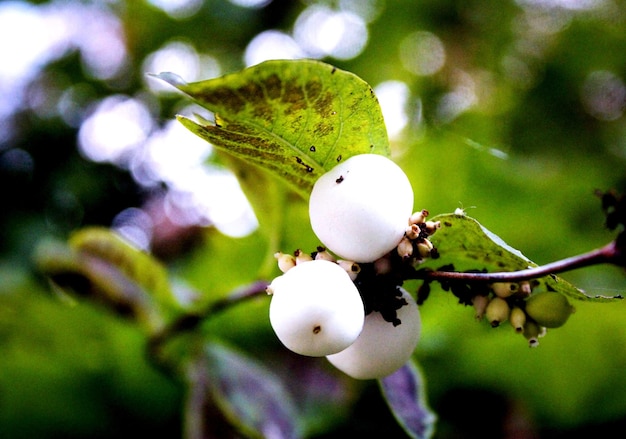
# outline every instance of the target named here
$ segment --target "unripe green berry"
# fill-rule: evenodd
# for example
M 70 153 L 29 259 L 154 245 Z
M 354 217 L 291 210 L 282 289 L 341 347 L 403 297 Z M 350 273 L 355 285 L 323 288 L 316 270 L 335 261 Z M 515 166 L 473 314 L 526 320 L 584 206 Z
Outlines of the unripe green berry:
M 485 295 L 477 295 L 472 298 L 472 304 L 474 308 L 475 312 L 475 317 L 478 321 L 482 320 L 485 314 L 486 308 L 490 301 L 489 297 Z
M 285 273 L 296 265 L 296 258 L 292 255 L 286 254 L 281 252 L 277 252 L 273 255 L 277 261 L 279 269 L 284 273 Z
M 349 261 L 340 259 L 341 260 L 337 260 L 337 264 L 346 271 L 352 281 L 355 281 L 357 277 L 361 270 L 361 268 L 359 264 L 353 261 Z
M 507 302 L 503 299 L 499 297 L 495 296 L 490 301 L 485 310 L 485 315 L 488 321 L 492 327 L 496 327 L 509 318 L 510 308 Z
M 517 292 L 519 287 L 518 284 L 509 282 L 496 282 L 491 285 L 491 288 L 495 295 L 502 298 L 506 298 L 509 297 Z
M 421 330 L 421 321 L 418 308 L 414 300 L 409 293 L 402 289 L 402 297 L 408 302 L 396 311 L 401 324 L 395 326 L 383 318 L 379 312 L 372 312 L 366 316 L 363 331 L 352 345 L 339 353 L 327 356 L 328 360 L 336 367 L 352 377 L 358 379 L 370 379 L 381 378 L 391 374 L 401 367 L 408 361 L 418 342 Z
M 300 264 L 305 262 L 309 262 L 313 260 L 312 256 L 309 254 L 304 252 L 300 249 L 298 249 L 294 252 L 296 264 Z
M 413 206 L 413 191 L 407 176 L 398 165 L 384 156 L 376 154 L 362 154 L 351 157 L 337 165 L 318 179 L 313 188 L 309 202 L 309 215 L 313 230 L 324 246 L 342 258 L 359 262 L 372 262 L 386 254 L 396 247 L 404 235 Z
M 530 319 L 526 319 L 523 328 L 523 333 L 524 337 L 528 340 L 530 347 L 537 347 L 539 343 L 538 339 L 542 333 L 542 328 L 534 320 Z
M 411 240 L 405 236 L 401 240 L 397 247 L 397 249 L 398 255 L 404 259 L 408 259 L 412 256 L 413 252 L 413 244 Z
M 345 270 L 335 263 L 323 260 L 315 260 L 298 264 L 281 276 L 274 279 L 267 290 L 272 296 L 269 311 L 270 322 L 278 338 L 287 348 L 301 355 L 314 356 L 324 356 L 341 351 L 349 346 L 357 339 L 363 327 L 365 314 L 362 299 L 356 287 Z
M 527 314 L 541 326 L 548 328 L 556 328 L 562 326 L 568 319 L 575 309 L 564 295 L 556 292 L 547 291 L 537 293 L 530 296 L 526 301 L 526 305 L 525 309 Z
M 523 333 L 524 325 L 526 321 L 526 315 L 525 311 L 515 305 L 510 312 L 509 321 L 517 333 Z

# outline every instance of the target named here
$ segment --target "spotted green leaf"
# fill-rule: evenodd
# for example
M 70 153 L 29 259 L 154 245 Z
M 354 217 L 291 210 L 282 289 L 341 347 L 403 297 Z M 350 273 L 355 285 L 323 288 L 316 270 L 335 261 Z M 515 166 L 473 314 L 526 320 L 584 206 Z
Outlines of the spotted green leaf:
M 509 246 L 499 237 L 485 228 L 476 220 L 466 215 L 444 214 L 432 218 L 433 221 L 440 221 L 442 227 L 432 236 L 431 240 L 437 249 L 440 257 L 429 261 L 426 265 L 436 268 L 449 264 L 453 265 L 455 271 L 484 270 L 491 272 L 506 272 L 522 270 L 539 266 L 519 251 Z M 535 280 L 539 283 L 533 291 L 557 291 L 574 300 L 591 301 L 607 301 L 618 300 L 618 297 L 590 296 L 567 281 L 555 275 L 550 275 Z
M 316 180 L 340 161 L 357 154 L 370 153 L 389 155 L 389 144 L 381 110 L 374 92 L 368 84 L 355 75 L 319 61 L 307 60 L 281 60 L 265 62 L 238 72 L 214 79 L 187 84 L 173 74 L 163 73 L 156 76 L 187 94 L 199 104 L 215 114 L 214 121 L 177 116 L 184 126 L 219 149 L 257 165 L 273 173 L 289 184 L 291 188 L 307 198 Z

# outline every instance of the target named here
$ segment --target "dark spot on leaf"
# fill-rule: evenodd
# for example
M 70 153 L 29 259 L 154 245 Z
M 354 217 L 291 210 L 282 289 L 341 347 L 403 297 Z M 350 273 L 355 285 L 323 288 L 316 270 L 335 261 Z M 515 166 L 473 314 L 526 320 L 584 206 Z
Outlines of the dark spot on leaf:
M 320 122 L 315 125 L 314 129 L 314 133 L 318 136 L 326 136 L 333 132 L 335 128 L 331 124 L 323 122 Z
M 255 103 L 253 113 L 254 117 L 261 119 L 265 121 L 271 125 L 274 119 L 273 108 L 269 105 L 268 105 L 266 101 L 259 101 Z
M 310 80 L 305 84 L 304 88 L 308 99 L 311 101 L 318 99 L 323 89 L 321 82 L 316 80 Z M 327 93 L 326 97 L 327 96 L 331 93 Z M 331 99 L 332 101 L 332 96 Z
M 316 152 L 316 147 L 313 145 L 311 145 L 309 149 L 309 151 L 314 152 Z
M 200 102 L 206 102 L 212 105 L 218 104 L 227 108 L 235 113 L 241 112 L 245 107 L 246 103 L 244 99 L 232 90 L 227 88 L 218 88 L 211 90 L 201 91 L 197 93 L 191 92 L 191 95 Z
M 444 226 L 448 227 L 452 227 L 452 224 L 451 223 L 446 221 L 446 222 L 443 223 Z
M 334 66 L 331 71 L 331 74 L 334 74 L 337 70 L 336 66 L 335 68 Z
M 249 82 L 244 85 L 236 90 L 237 94 L 243 97 L 247 101 L 251 103 L 256 106 L 257 104 L 266 100 L 262 87 L 258 84 L 253 82 Z
M 323 117 L 325 117 L 331 114 L 333 110 L 332 106 L 334 97 L 331 92 L 327 92 L 322 96 L 314 103 L 313 107 L 317 114 Z
M 279 76 L 275 74 L 273 74 L 264 79 L 263 84 L 268 98 L 273 99 L 277 99 L 281 96 L 282 90 L 282 82 Z
M 310 166 L 303 162 L 303 160 L 299 157 L 295 157 L 297 163 L 303 166 L 308 173 L 309 171 L 309 173 L 314 171 L 314 168 Z
M 281 101 L 285 104 L 287 104 L 287 108 L 285 110 L 285 115 L 289 116 L 297 113 L 306 109 L 307 107 L 307 103 L 304 91 L 301 86 L 297 84 L 293 79 L 283 84 L 284 92 Z
M 342 155 L 339 155 L 336 159 L 337 162 L 340 162 L 342 159 Z

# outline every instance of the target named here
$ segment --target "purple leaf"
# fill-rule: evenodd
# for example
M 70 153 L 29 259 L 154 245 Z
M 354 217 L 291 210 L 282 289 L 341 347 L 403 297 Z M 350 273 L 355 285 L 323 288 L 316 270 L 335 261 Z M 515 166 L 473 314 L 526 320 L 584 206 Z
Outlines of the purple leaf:
M 411 360 L 396 372 L 384 378 L 379 381 L 382 393 L 397 421 L 410 437 L 417 439 L 423 439 L 430 438 L 434 431 L 436 416 L 426 404 L 425 391 L 421 374 L 415 361 Z
M 230 421 L 242 431 L 266 438 L 281 439 L 296 438 L 300 436 L 297 423 L 298 415 L 291 396 L 279 378 L 265 366 L 253 358 L 221 344 L 212 343 L 205 345 L 206 373 L 208 378 L 206 384 L 215 401 Z

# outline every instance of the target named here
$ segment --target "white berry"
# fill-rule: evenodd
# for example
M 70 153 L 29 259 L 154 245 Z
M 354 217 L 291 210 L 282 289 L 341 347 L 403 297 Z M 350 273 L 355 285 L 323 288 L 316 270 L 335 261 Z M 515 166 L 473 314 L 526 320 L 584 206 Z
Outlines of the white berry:
M 421 330 L 421 320 L 418 308 L 415 302 L 408 292 L 402 289 L 402 297 L 408 302 L 397 311 L 397 317 L 401 320 L 401 324 L 397 326 L 383 319 L 380 313 L 372 312 L 366 316 L 363 330 L 355 342 L 347 348 L 339 353 L 327 356 L 328 360 L 336 367 L 353 378 L 360 379 L 370 379 L 381 378 L 391 374 L 404 365 L 409 359 L 418 343 Z
M 413 209 L 413 191 L 407 176 L 398 165 L 384 156 L 376 154 L 363 154 L 354 156 L 339 164 L 318 179 L 313 188 L 309 203 L 309 214 L 313 231 L 324 245 L 342 258 L 359 262 L 371 262 L 381 257 L 396 247 L 403 236 Z
M 270 322 L 279 340 L 289 349 L 301 355 L 314 356 L 325 356 L 343 350 L 355 341 L 363 328 L 365 314 L 362 299 L 356 287 L 345 270 L 335 263 L 325 260 L 314 260 L 296 265 L 287 272 L 273 280 L 268 289 L 272 296 L 269 311 Z

